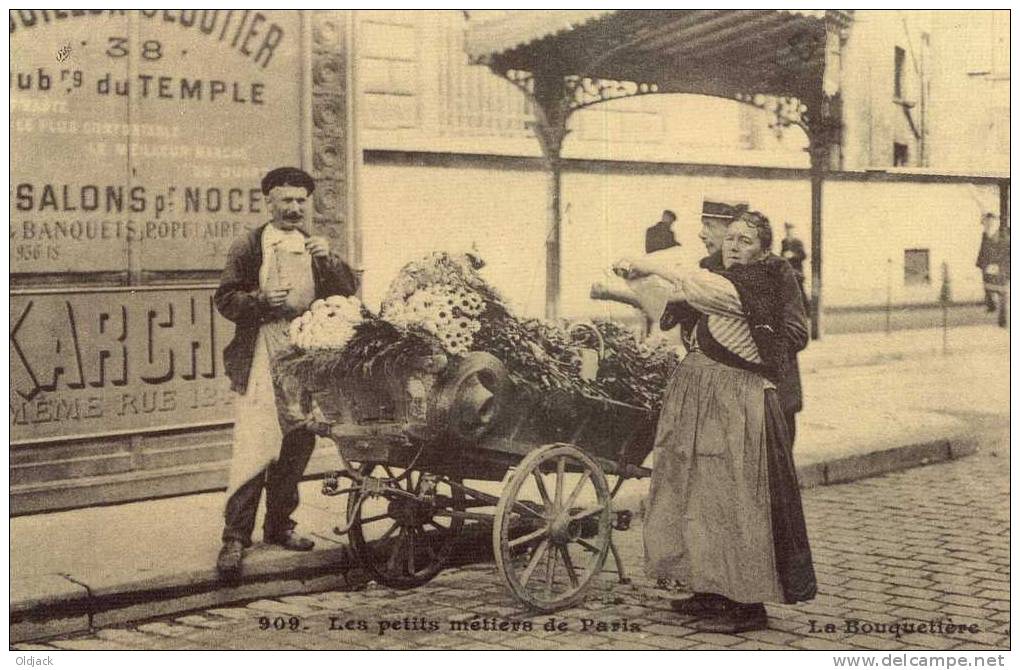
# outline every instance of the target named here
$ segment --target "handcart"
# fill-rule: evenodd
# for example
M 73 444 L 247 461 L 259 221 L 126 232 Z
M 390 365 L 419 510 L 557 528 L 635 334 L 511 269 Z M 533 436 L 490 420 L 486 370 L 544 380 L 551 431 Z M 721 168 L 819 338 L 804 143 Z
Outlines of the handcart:
M 614 512 L 613 499 L 627 478 L 647 477 L 651 472 L 640 465 L 652 449 L 656 416 L 649 410 L 610 400 L 586 396 L 566 402 L 556 395 L 527 393 L 511 381 L 501 360 L 485 352 L 473 352 L 448 365 L 444 356 L 424 357 L 400 372 L 375 375 L 316 393 L 328 419 L 318 432 L 337 444 L 341 467 L 325 479 L 323 491 L 326 495 L 347 495 L 346 520 L 336 531 L 347 534 L 354 553 L 372 579 L 391 588 L 410 588 L 431 581 L 449 561 L 459 535 L 470 525 L 490 526 L 496 567 L 514 596 L 534 609 L 548 613 L 580 602 L 612 552 L 621 581 L 627 581 L 611 533 L 629 526 L 629 511 Z M 496 486 L 485 482 L 502 482 L 502 491 L 496 494 Z

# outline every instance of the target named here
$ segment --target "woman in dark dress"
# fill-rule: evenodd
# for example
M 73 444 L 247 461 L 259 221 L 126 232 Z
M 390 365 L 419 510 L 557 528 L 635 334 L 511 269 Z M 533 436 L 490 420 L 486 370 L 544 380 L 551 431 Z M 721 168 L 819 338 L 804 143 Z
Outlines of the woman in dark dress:
M 689 351 L 666 389 L 656 437 L 653 474 L 644 528 L 646 567 L 651 577 L 680 583 L 693 597 L 673 602 L 677 612 L 695 617 L 694 626 L 704 631 L 728 633 L 767 628 L 765 602 L 795 603 L 815 597 L 816 584 L 788 433 L 774 384 L 787 360 L 776 265 L 765 262 L 773 236 L 766 218 L 746 213 L 730 224 L 723 245 L 723 269 L 715 272 L 704 269 L 685 272 L 642 259 L 623 264 L 622 272 L 632 276 L 656 274 L 674 283 L 674 300 L 682 303 L 684 334 Z

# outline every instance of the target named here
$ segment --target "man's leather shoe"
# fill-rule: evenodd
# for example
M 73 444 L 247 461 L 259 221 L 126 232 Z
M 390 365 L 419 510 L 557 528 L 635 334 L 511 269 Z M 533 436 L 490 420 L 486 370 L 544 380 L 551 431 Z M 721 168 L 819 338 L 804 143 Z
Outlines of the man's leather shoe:
M 242 563 L 243 551 L 244 546 L 242 542 L 238 540 L 227 540 L 223 544 L 219 553 L 216 566 L 217 571 L 221 578 L 228 580 L 236 579 L 240 576 Z
M 730 608 L 712 617 L 696 621 L 689 624 L 694 628 L 702 632 L 707 632 L 725 634 L 733 634 L 750 631 L 767 629 L 768 625 L 766 610 L 761 603 L 746 605 L 742 604 Z
M 315 544 L 313 541 L 298 534 L 292 530 L 287 530 L 282 533 L 266 536 L 265 541 L 266 543 L 278 545 L 290 550 L 297 551 L 309 551 L 314 548 Z
M 671 600 L 671 608 L 680 615 L 701 617 L 719 615 L 730 606 L 730 601 L 724 597 L 716 594 L 706 593 L 696 593 L 692 596 L 684 599 Z

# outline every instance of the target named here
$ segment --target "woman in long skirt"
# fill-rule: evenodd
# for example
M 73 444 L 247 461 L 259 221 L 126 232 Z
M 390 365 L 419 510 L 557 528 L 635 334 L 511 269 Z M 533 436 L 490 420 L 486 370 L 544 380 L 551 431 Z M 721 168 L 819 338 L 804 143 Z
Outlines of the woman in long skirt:
M 646 567 L 651 577 L 679 583 L 694 596 L 672 603 L 678 612 L 695 617 L 694 626 L 704 631 L 729 633 L 767 628 L 765 602 L 795 603 L 815 597 L 816 584 L 787 429 L 773 383 L 782 373 L 785 346 L 775 266 L 764 262 L 773 238 L 767 219 L 755 214 L 738 217 L 729 227 L 723 246 L 723 272 L 700 270 L 682 274 L 638 259 L 622 270 L 632 276 L 656 274 L 672 281 L 689 317 L 683 321 L 688 352 L 665 391 L 654 451 L 654 466 L 644 528 Z

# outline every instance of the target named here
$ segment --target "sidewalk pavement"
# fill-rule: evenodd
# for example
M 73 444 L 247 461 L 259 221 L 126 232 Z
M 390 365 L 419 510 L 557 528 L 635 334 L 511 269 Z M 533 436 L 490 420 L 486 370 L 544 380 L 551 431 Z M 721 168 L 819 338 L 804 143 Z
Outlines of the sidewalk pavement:
M 366 581 L 341 538 L 331 530 L 344 519 L 345 497 L 322 497 L 318 480 L 302 483 L 302 503 L 295 517 L 304 533 L 314 536 L 318 545 L 313 552 L 297 553 L 259 544 L 246 553 L 244 581 L 234 587 L 220 584 L 213 568 L 219 546 L 223 492 L 212 493 L 11 518 L 11 641 L 26 640 L 244 600 L 334 589 L 357 588 Z M 945 356 L 941 330 L 835 335 L 811 344 L 801 356 L 806 408 L 799 416 L 795 455 L 802 486 L 807 487 L 847 481 L 972 454 L 983 430 L 1003 431 L 1009 416 L 1008 333 L 992 325 L 950 329 Z M 617 498 L 617 508 L 638 510 L 649 481 L 629 481 Z M 479 549 L 491 545 L 487 534 L 466 542 Z M 498 495 L 500 483 L 493 483 L 486 488 Z

